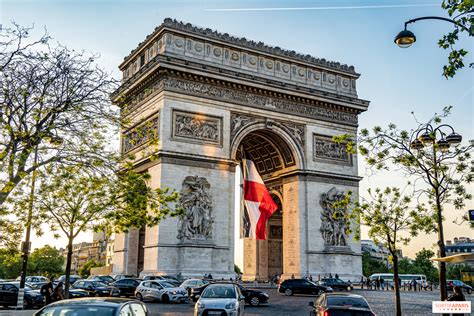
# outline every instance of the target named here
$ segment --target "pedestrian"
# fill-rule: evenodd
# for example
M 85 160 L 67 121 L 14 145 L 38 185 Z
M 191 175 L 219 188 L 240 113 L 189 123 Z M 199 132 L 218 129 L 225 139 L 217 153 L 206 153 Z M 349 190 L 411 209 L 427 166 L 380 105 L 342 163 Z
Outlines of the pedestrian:
M 332 278 L 332 273 L 329 273 L 329 278 Z
M 414 291 L 418 290 L 416 289 L 417 285 L 417 283 L 416 279 L 413 279 L 412 282 L 412 286 Z
M 380 278 L 380 282 L 381 290 L 384 290 L 385 288 L 384 279 L 382 278 Z
M 209 280 L 210 279 L 214 279 L 213 278 L 211 274 L 210 272 L 208 275 Z
M 59 282 L 55 288 L 52 295 L 52 301 L 55 302 L 64 299 L 63 294 L 63 282 Z
M 376 290 L 379 290 L 380 288 L 380 278 L 379 276 L 376 280 L 375 287 Z
M 42 286 L 40 290 L 40 292 L 45 298 L 45 304 L 47 305 L 51 303 L 52 301 L 52 296 L 54 287 L 53 285 L 54 279 L 55 278 L 51 277 L 50 281 Z
M 310 273 L 309 277 L 309 281 L 313 281 L 312 275 Z
M 337 279 L 339 279 L 339 276 L 336 272 L 335 277 Z
M 363 289 L 364 283 L 364 279 L 362 275 L 360 280 L 361 288 L 362 289 Z
M 453 289 L 453 294 L 448 297 L 447 300 L 448 301 L 466 301 L 466 299 L 462 291 L 461 287 L 457 286 L 454 286 Z M 464 315 L 462 314 L 455 314 L 458 315 Z
M 295 275 L 293 273 L 291 276 L 291 279 L 295 279 Z
M 370 290 L 371 290 L 371 282 L 370 278 L 367 278 L 366 281 L 367 289 Z

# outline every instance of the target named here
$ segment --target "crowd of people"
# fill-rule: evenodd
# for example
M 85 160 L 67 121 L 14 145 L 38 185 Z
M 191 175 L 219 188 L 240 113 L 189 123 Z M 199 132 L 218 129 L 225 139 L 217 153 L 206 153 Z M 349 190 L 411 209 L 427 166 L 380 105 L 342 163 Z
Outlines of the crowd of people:
M 362 290 L 364 287 L 369 290 L 393 290 L 395 285 L 393 281 L 387 281 L 380 277 L 373 279 L 361 277 L 360 284 Z M 426 281 L 420 281 L 416 279 L 413 279 L 408 282 L 402 282 L 400 278 L 398 278 L 398 282 L 400 290 L 416 291 L 429 290 L 433 291 L 433 283 Z

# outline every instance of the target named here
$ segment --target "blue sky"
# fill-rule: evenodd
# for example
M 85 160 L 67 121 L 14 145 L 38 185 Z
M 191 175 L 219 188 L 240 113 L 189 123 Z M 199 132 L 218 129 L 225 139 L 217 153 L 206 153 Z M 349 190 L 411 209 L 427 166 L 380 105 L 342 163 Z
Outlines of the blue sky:
M 403 1 L 385 0 L 281 1 L 135 1 L 113 0 L 93 1 L 81 0 L 0 1 L 0 22 L 6 26 L 13 20 L 23 25 L 35 25 L 38 31 L 45 25 L 54 39 L 71 48 L 100 53 L 100 64 L 118 77 L 117 66 L 130 51 L 159 25 L 166 16 L 235 35 L 323 58 L 353 65 L 361 75 L 357 85 L 359 97 L 372 101 L 368 111 L 362 115 L 360 121 L 361 127 L 370 127 L 376 124 L 382 125 L 393 122 L 402 127 L 409 128 L 415 125 L 409 112 L 414 111 L 420 120 L 425 120 L 447 105 L 454 105 L 453 113 L 448 120 L 465 139 L 474 139 L 473 112 L 473 71 L 468 69 L 461 70 L 455 78 L 447 80 L 442 76 L 442 67 L 447 61 L 448 52 L 438 48 L 436 41 L 451 29 L 453 25 L 440 21 L 421 21 L 408 26 L 417 35 L 417 42 L 408 49 L 400 49 L 393 42 L 393 38 L 403 27 L 403 22 L 412 18 L 430 15 L 446 16 L 437 0 L 413 0 Z M 395 174 L 363 180 L 361 190 L 365 190 L 369 185 L 382 185 L 400 183 L 403 179 Z M 461 234 L 467 235 L 473 232 L 448 224 L 446 235 L 448 239 Z M 247 8 L 314 8 L 303 10 L 264 10 L 224 11 L 215 9 L 242 9 Z M 459 45 L 474 53 L 472 37 L 462 36 Z M 407 252 L 411 255 L 421 247 L 421 241 L 415 241 Z M 469 54 L 465 64 L 473 61 Z

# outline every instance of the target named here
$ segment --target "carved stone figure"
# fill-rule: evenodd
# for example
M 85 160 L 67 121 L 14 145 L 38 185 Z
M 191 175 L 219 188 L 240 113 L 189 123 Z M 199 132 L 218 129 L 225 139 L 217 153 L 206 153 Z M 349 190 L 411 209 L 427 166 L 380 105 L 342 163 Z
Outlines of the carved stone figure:
M 313 159 L 316 160 L 320 159 L 327 160 L 337 161 L 341 162 L 345 164 L 351 164 L 351 155 L 347 152 L 344 144 L 338 144 L 332 141 L 331 137 L 327 136 L 319 135 L 313 135 L 313 149 L 314 147 L 313 155 Z
M 216 118 L 206 117 L 197 117 L 193 114 L 189 113 L 180 113 L 176 112 L 174 122 L 174 137 L 182 137 L 190 139 L 200 140 L 215 143 L 220 143 L 220 120 Z
M 327 192 L 321 195 L 320 204 L 322 208 L 321 217 L 321 231 L 326 246 L 347 246 L 347 229 L 345 219 L 346 210 L 337 207 L 336 202 L 340 201 L 344 196 L 344 191 L 339 191 L 334 187 Z
M 180 197 L 179 204 L 184 210 L 184 214 L 180 216 L 178 224 L 178 234 L 177 238 L 181 240 L 192 239 L 199 239 L 204 240 L 212 238 L 213 223 L 212 204 L 212 199 L 209 192 L 210 185 L 206 178 L 195 176 L 187 176 L 183 182 Z

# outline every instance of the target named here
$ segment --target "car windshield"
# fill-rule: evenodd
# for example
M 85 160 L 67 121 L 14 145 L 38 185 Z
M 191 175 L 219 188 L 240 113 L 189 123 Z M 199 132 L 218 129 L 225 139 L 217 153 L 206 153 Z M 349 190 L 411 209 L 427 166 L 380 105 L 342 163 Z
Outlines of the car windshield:
M 229 286 L 208 286 L 204 291 L 201 296 L 203 298 L 236 298 L 235 290 L 233 287 Z
M 171 284 L 170 283 L 161 281 L 162 282 L 158 282 L 162 287 L 167 288 L 171 288 L 176 287 Z
M 84 304 L 69 306 L 60 305 L 56 306 L 51 306 L 47 307 L 41 311 L 38 315 L 45 316 L 74 316 L 78 315 L 103 316 L 112 316 L 116 314 L 117 307 L 93 306 L 88 306 Z
M 100 278 L 100 279 L 105 281 L 112 282 L 115 280 L 111 277 L 109 276 L 102 276 L 98 278 Z
M 99 281 L 95 281 L 93 282 L 92 282 L 95 287 L 106 287 L 108 286 L 104 283 Z
M 327 298 L 327 305 L 331 307 L 332 306 L 348 306 L 360 308 L 369 308 L 369 307 L 366 301 L 362 298 L 354 297 L 340 296 L 332 296 Z

